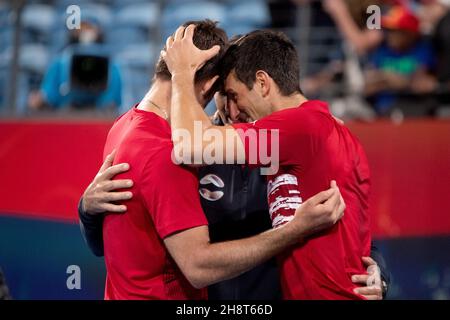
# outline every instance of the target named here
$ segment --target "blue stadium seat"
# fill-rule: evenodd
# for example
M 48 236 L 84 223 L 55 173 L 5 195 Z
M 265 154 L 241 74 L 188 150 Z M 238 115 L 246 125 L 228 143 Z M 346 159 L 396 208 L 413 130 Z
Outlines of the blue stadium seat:
M 160 0 L 110 0 L 112 4 L 114 7 L 119 9 L 123 7 L 125 7 L 131 5 L 145 3 L 153 2 L 156 3 L 160 2 Z
M 21 69 L 25 71 L 36 72 L 34 73 L 44 74 L 49 62 L 49 55 L 47 47 L 41 44 L 28 44 L 23 46 L 22 46 L 19 59 L 19 64 Z
M 92 3 L 80 4 L 81 16 L 82 20 L 85 19 L 89 20 L 90 19 L 94 20 L 99 23 L 103 30 L 104 29 L 109 28 L 112 22 L 112 16 L 111 9 L 107 5 Z
M 51 36 L 51 32 L 53 32 L 56 20 L 56 14 L 55 10 L 50 5 L 40 4 L 31 4 L 25 6 L 22 15 L 23 37 L 23 42 L 28 43 L 33 42 L 50 43 Z
M 146 29 L 133 27 L 121 26 L 110 30 L 110 32 L 106 34 L 107 43 L 115 50 L 116 48 L 120 49 L 124 45 L 135 44 L 149 42 L 149 34 Z
M 0 111 L 5 108 L 7 98 L 9 74 L 9 60 L 7 60 L 6 54 L 6 50 L 2 51 L 4 52 L 0 52 Z
M 13 30 L 10 26 L 6 25 L 8 26 L 0 27 L 0 54 L 5 51 L 8 47 L 12 45 L 13 39 Z
M 156 3 L 137 3 L 122 8 L 116 13 L 115 22 L 121 25 L 128 26 L 142 27 L 151 28 L 156 27 L 159 18 L 160 12 L 159 5 Z
M 154 44 L 150 43 L 146 43 L 142 44 L 136 44 L 130 45 L 124 48 L 119 52 L 115 54 L 114 58 L 119 62 L 126 65 L 131 66 L 143 66 L 145 67 L 153 64 L 156 59 L 157 55 L 159 52 Z
M 141 100 L 146 93 L 150 86 L 150 82 L 153 72 L 153 67 L 156 60 L 156 54 L 160 52 L 156 49 L 155 45 L 148 42 L 144 44 L 136 44 L 127 46 L 115 56 L 115 62 L 118 64 L 121 71 L 122 79 L 122 105 L 119 109 L 120 114 L 121 113 L 125 112 Z
M 49 59 L 49 55 L 46 46 L 39 44 L 26 44 L 22 46 L 19 58 L 19 71 L 17 75 L 17 92 L 16 97 L 17 113 L 24 114 L 27 110 L 27 98 L 31 89 L 37 89 L 39 86 L 48 65 Z M 12 56 L 12 47 L 9 47 L 4 53 L 0 55 L 0 91 L 0 105 L 6 103 L 6 94 L 8 91 L 10 86 L 9 79 Z
M 223 27 L 227 33 L 229 38 L 234 37 L 232 36 L 242 35 L 250 32 L 256 29 L 257 29 L 254 25 L 246 24 L 238 24 L 234 25 L 230 24 L 228 24 L 224 26 Z
M 56 13 L 54 9 L 50 5 L 40 4 L 34 4 L 30 5 L 26 5 L 23 11 L 22 16 L 22 24 L 24 28 L 28 28 L 36 30 L 45 33 L 51 31 L 54 25 L 56 17 Z
M 154 31 L 158 24 L 160 11 L 158 3 L 139 3 L 124 7 L 117 11 L 114 20 L 114 24 L 108 31 L 107 35 L 107 40 L 113 47 L 131 44 L 135 44 L 149 42 L 151 31 Z
M 162 16 L 162 29 L 163 39 L 167 38 L 171 34 L 175 31 L 178 26 L 189 20 L 199 20 L 207 18 L 214 21 L 218 21 L 224 24 L 227 17 L 225 6 L 221 3 L 205 1 L 190 1 L 186 3 L 171 3 L 165 7 Z
M 227 9 L 228 17 L 227 15 L 228 24 L 231 25 L 240 25 L 240 24 L 252 26 L 255 28 L 253 29 L 266 27 L 270 22 L 270 15 L 268 5 L 265 1 L 253 0 L 244 1 L 234 2 L 230 4 Z
M 80 6 L 86 4 L 92 4 L 93 2 L 93 0 L 76 0 L 78 1 L 70 0 L 56 0 L 55 3 L 59 11 L 64 11 L 65 13 L 66 8 L 72 5 L 76 5 Z M 95 1 L 98 2 L 100 1 Z

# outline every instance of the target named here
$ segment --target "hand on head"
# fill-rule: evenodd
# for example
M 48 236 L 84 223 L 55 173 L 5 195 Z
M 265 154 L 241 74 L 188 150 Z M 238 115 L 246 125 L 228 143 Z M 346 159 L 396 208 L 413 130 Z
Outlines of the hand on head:
M 196 47 L 193 42 L 193 37 L 195 29 L 195 25 L 192 24 L 186 27 L 182 26 L 178 28 L 173 36 L 169 36 L 166 42 L 166 48 L 160 53 L 166 63 L 173 77 L 175 75 L 184 74 L 193 78 L 197 70 L 198 70 L 210 59 L 219 53 L 221 47 L 217 45 L 207 50 L 202 50 Z

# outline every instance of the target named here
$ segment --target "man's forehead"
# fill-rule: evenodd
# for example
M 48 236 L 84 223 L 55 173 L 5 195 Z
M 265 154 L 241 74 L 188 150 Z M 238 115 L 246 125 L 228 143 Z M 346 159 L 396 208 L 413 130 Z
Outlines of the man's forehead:
M 237 78 L 236 74 L 234 70 L 232 70 L 228 75 L 225 80 L 224 83 L 224 88 L 226 92 L 232 90 L 230 91 L 236 90 L 237 87 L 241 84 L 243 84 Z

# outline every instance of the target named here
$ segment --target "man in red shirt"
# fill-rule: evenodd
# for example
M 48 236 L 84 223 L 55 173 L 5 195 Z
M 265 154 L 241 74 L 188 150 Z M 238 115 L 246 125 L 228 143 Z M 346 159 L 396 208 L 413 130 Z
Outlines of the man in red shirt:
M 224 88 L 231 114 L 254 122 L 222 127 L 213 126 L 195 99 L 193 81 L 193 75 L 198 66 L 217 53 L 217 48 L 201 51 L 193 45 L 191 39 L 195 26 L 180 27 L 173 37 L 168 38 L 163 56 L 172 74 L 172 94 L 171 123 L 175 154 L 179 162 L 188 163 L 194 159 L 199 163 L 209 163 L 212 157 L 216 162 L 231 160 L 258 166 L 271 165 L 268 189 L 269 208 L 274 228 L 282 227 L 294 219 L 296 209 L 301 208 L 306 200 L 329 184 L 330 180 L 336 178 L 347 206 L 345 217 L 332 228 L 312 237 L 305 243 L 300 244 L 278 256 L 281 265 L 283 296 L 287 299 L 364 299 L 355 292 L 356 286 L 351 280 L 352 275 L 364 273 L 364 267 L 360 257 L 370 254 L 370 227 L 367 207 L 370 182 L 370 174 L 366 157 L 360 144 L 347 128 L 334 119 L 325 103 L 318 101 L 308 101 L 301 93 L 299 86 L 299 74 L 298 57 L 294 46 L 285 35 L 269 31 L 255 31 L 236 41 L 228 50 L 222 62 Z M 175 138 L 180 136 L 180 130 L 189 132 L 194 140 Z M 206 137 L 223 137 L 222 143 L 212 143 Z M 196 142 L 196 148 L 189 147 Z
M 345 206 L 341 199 L 339 190 L 333 181 L 329 190 L 320 193 L 297 210 L 291 222 L 275 230 L 271 230 L 249 238 L 210 244 L 207 222 L 201 208 L 198 193 L 198 182 L 195 169 L 176 165 L 172 160 L 173 147 L 169 122 L 172 86 L 170 74 L 165 63 L 161 60 L 157 65 L 155 76 L 151 89 L 140 103 L 118 119 L 109 132 L 104 151 L 105 155 L 115 151 L 115 163 L 128 162 L 130 171 L 116 176 L 117 179 L 129 179 L 133 181 L 132 199 L 121 203 L 128 207 L 125 215 L 106 215 L 103 225 L 104 250 L 107 273 L 105 299 L 206 299 L 205 287 L 213 283 L 234 277 L 261 263 L 304 238 L 312 232 L 332 226 L 341 216 Z M 214 85 L 218 74 L 217 63 L 220 55 L 206 62 L 195 74 L 195 102 L 202 106 L 206 105 L 215 89 Z M 227 40 L 224 32 L 209 21 L 195 23 L 197 27 L 191 38 L 197 47 L 208 49 L 215 45 L 223 49 Z M 123 197 L 123 191 L 112 194 L 111 202 Z M 109 189 L 116 189 L 118 180 L 109 181 Z

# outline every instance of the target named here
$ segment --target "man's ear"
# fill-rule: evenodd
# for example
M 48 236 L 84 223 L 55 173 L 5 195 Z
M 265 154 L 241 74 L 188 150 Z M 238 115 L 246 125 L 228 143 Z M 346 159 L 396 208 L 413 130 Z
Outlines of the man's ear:
M 258 70 L 256 73 L 255 80 L 255 86 L 260 90 L 262 97 L 266 97 L 270 92 L 271 87 L 270 82 L 270 77 L 266 72 L 262 70 Z
M 210 90 L 214 85 L 219 78 L 219 76 L 217 75 L 212 78 L 204 82 L 203 87 L 202 85 L 201 92 L 202 96 L 203 96 L 209 92 Z

